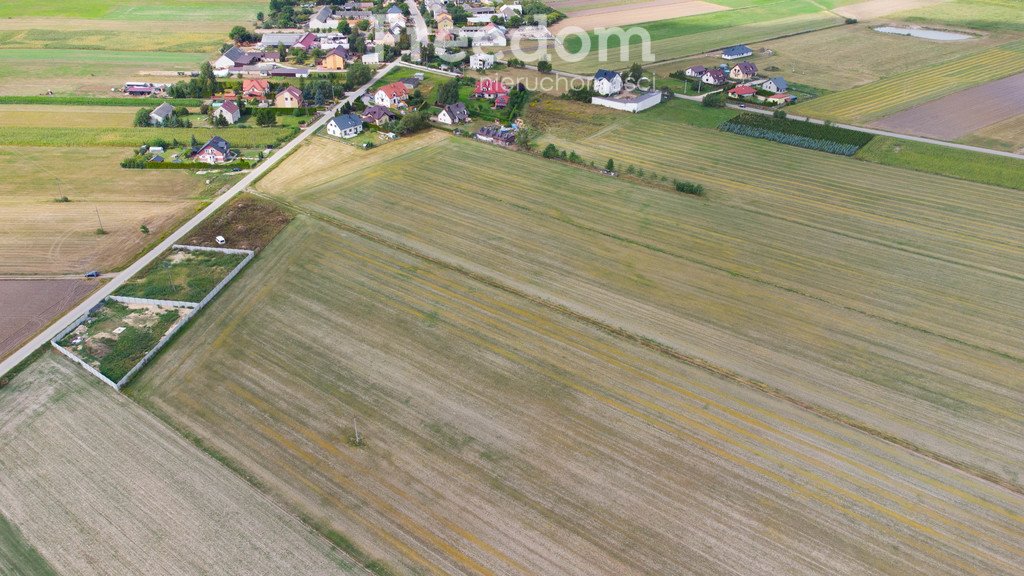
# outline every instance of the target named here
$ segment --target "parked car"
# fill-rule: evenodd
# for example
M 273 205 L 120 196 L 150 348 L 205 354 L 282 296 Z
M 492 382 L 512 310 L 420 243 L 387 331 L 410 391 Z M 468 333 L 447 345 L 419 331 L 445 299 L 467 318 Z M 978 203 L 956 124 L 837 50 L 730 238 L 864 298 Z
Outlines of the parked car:
M 85 276 L 87 278 L 96 278 L 100 276 L 100 272 L 94 270 L 86 273 Z

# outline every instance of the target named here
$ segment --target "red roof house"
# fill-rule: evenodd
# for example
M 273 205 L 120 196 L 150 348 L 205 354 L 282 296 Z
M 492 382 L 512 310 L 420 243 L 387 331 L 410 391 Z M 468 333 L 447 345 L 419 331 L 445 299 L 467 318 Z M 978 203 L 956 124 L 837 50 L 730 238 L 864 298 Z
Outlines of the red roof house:
M 735 98 L 745 97 L 754 95 L 757 91 L 755 87 L 746 85 L 739 85 L 729 90 L 728 93 L 729 96 Z
M 265 98 L 268 93 L 270 88 L 269 81 L 264 79 L 243 79 L 242 89 L 245 97 L 250 98 L 256 98 L 261 99 Z
M 307 51 L 313 47 L 317 40 L 316 34 L 311 33 L 307 33 L 294 44 L 293 47 L 301 48 Z
M 499 96 L 504 95 L 507 100 L 509 89 L 499 80 L 485 78 L 478 81 L 474 90 L 474 97 L 480 98 L 495 99 Z

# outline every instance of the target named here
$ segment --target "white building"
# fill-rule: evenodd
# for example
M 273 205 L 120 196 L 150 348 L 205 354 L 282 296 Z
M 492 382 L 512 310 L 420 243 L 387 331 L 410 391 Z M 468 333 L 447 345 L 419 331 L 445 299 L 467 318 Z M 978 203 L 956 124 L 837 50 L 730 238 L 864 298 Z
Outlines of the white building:
M 236 103 L 231 101 L 226 101 L 213 112 L 214 117 L 219 117 L 224 119 L 229 125 L 237 122 L 240 118 L 240 109 Z
M 470 55 L 469 62 L 469 67 L 474 70 L 483 70 L 488 69 L 494 66 L 496 60 L 494 54 L 476 53 Z
M 166 102 L 164 102 L 154 109 L 149 115 L 150 123 L 156 125 L 163 124 L 174 115 L 174 110 L 173 106 Z
M 593 87 L 594 91 L 603 96 L 607 96 L 617 94 L 622 91 L 623 84 L 622 77 L 619 73 L 612 71 L 601 69 L 597 71 L 594 77 Z
M 313 32 L 320 31 L 336 31 L 341 21 L 334 17 L 332 7 L 324 6 L 311 16 L 308 25 L 308 29 Z
M 358 115 L 352 114 L 344 114 L 332 118 L 327 124 L 327 131 L 329 135 L 342 138 L 350 138 L 354 137 L 363 131 L 363 124 L 362 120 Z
M 636 113 L 654 107 L 662 101 L 662 95 L 660 91 L 655 91 L 633 96 L 621 98 L 597 97 L 592 97 L 592 104 L 598 105 L 618 110 Z

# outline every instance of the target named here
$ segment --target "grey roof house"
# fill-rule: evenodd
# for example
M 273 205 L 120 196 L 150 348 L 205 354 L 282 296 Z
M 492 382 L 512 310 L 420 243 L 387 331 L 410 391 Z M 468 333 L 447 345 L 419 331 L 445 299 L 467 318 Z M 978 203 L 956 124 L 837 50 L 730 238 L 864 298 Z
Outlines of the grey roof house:
M 151 112 L 149 116 L 151 124 L 163 124 L 168 119 L 173 116 L 174 110 L 173 106 L 166 102 L 164 102 Z

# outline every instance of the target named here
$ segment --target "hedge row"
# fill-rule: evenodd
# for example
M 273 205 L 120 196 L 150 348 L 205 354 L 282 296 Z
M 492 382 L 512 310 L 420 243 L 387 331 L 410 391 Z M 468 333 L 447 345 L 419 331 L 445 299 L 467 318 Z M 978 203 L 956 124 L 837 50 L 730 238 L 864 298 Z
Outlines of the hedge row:
M 832 126 L 802 121 L 797 121 L 755 113 L 748 112 L 737 115 L 721 126 L 724 130 L 727 125 L 731 127 L 742 127 L 786 135 L 796 136 L 814 140 L 831 142 L 840 145 L 847 145 L 855 147 L 855 151 L 872 140 L 873 135 L 858 131 Z M 735 128 L 727 131 L 736 132 Z
M 183 98 L 179 99 L 150 97 L 98 97 L 76 96 L 0 96 L 0 104 L 39 105 L 75 105 L 108 106 L 145 107 L 149 105 L 157 105 L 163 102 L 168 102 L 174 106 L 198 107 L 203 103 L 202 99 Z
M 231 169 L 235 168 L 244 169 L 250 169 L 253 165 L 247 161 L 238 161 L 222 164 L 210 164 L 199 162 L 157 162 L 147 161 L 145 165 L 145 169 L 180 169 L 199 170 L 222 169 Z

